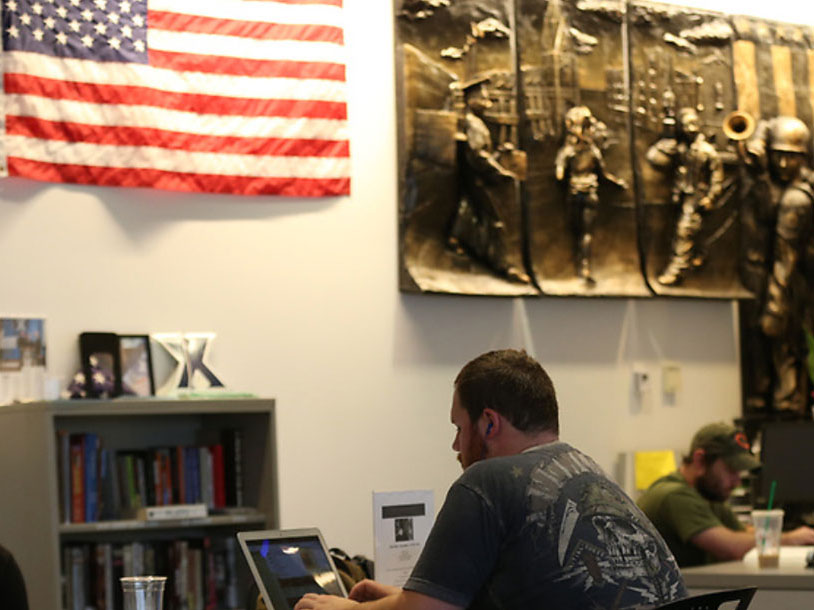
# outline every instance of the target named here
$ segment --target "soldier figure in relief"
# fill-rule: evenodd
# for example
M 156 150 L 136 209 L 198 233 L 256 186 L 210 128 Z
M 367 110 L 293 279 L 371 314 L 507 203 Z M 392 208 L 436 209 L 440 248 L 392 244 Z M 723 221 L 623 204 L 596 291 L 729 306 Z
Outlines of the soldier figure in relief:
M 814 174 L 810 166 L 810 131 L 802 121 L 794 117 L 780 116 L 767 121 L 760 121 L 752 137 L 746 141 L 743 159 L 747 182 L 744 204 L 744 251 L 742 266 L 744 284 L 756 295 L 755 301 L 745 304 L 746 346 L 748 377 L 746 381 L 746 405 L 751 408 L 764 408 L 771 404 L 777 410 L 805 412 L 808 401 L 807 391 L 805 323 L 811 328 L 812 292 L 814 288 L 814 232 L 812 228 L 812 206 L 814 202 Z
M 453 83 L 463 91 L 466 108 L 461 132 L 458 136 L 458 163 L 460 179 L 460 199 L 447 237 L 447 246 L 460 253 L 466 251 L 501 275 L 512 281 L 527 283 L 531 281 L 527 274 L 510 263 L 506 254 L 506 228 L 493 195 L 494 186 L 503 181 L 516 181 L 518 176 L 499 162 L 498 157 L 504 148 L 494 149 L 491 134 L 483 117 L 492 104 L 486 84 L 487 76 L 483 76 L 462 84 Z
M 559 150 L 555 162 L 555 176 L 558 182 L 566 186 L 568 210 L 576 243 L 576 264 L 578 273 L 586 282 L 594 283 L 592 272 L 592 247 L 594 227 L 598 213 L 600 180 L 604 180 L 622 189 L 627 189 L 627 184 L 606 170 L 602 153 L 598 145 L 600 137 L 605 137 L 606 126 L 595 118 L 587 106 L 576 106 L 567 111 L 565 117 L 566 140 Z
M 680 207 L 680 214 L 672 241 L 670 258 L 666 266 L 657 279 L 660 284 L 670 286 L 680 283 L 690 269 L 701 267 L 707 255 L 700 243 L 699 236 L 705 214 L 713 208 L 723 189 L 724 173 L 719 154 L 700 131 L 699 117 L 694 108 L 686 107 L 680 109 L 678 115 L 678 133 L 660 139 L 649 148 L 646 159 L 657 169 L 672 174 L 672 202 Z

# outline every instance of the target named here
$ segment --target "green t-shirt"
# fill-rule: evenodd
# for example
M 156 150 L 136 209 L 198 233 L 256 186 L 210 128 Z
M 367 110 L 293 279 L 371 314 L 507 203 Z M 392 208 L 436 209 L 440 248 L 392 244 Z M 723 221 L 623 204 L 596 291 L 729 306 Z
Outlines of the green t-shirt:
M 686 567 L 716 562 L 715 558 L 705 551 L 691 543 L 690 539 L 698 533 L 715 526 L 723 526 L 733 530 L 740 531 L 745 529 L 726 502 L 712 502 L 702 497 L 694 487 L 690 486 L 678 471 L 656 480 L 644 493 L 637 502 L 639 506 L 660 532 L 681 567 Z

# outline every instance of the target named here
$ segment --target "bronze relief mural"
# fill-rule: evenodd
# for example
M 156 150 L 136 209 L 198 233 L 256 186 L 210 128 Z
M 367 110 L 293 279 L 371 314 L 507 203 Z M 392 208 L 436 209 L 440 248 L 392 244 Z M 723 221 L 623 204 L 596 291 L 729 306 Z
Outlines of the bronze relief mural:
M 630 5 L 630 28 L 632 105 L 635 167 L 639 178 L 639 202 L 643 251 L 648 282 L 656 294 L 732 298 L 749 296 L 739 278 L 737 257 L 740 235 L 739 205 L 735 145 L 725 130 L 727 118 L 736 107 L 731 50 L 733 31 L 728 18 L 721 14 L 652 3 L 635 2 Z
M 741 301 L 740 311 L 744 401 L 747 414 L 764 414 L 772 411 L 788 416 L 810 416 L 811 387 L 812 330 L 814 326 L 814 232 L 812 228 L 812 206 L 814 202 L 814 174 L 811 162 L 811 123 L 814 98 L 814 29 L 741 17 L 734 17 L 735 39 L 733 45 L 734 73 L 738 91 L 738 107 L 750 118 L 739 146 L 742 246 L 739 258 L 742 279 L 752 298 Z
M 508 0 L 411 0 L 396 6 L 398 36 L 400 145 L 399 163 L 401 287 L 408 290 L 470 294 L 532 295 L 537 293 L 525 265 L 524 215 L 520 194 L 520 183 L 526 176 L 526 155 L 519 147 L 513 4 Z
M 403 291 L 484 295 L 669 296 L 740 299 L 744 411 L 758 419 L 767 414 L 796 417 L 809 413 L 814 362 L 814 183 L 811 128 L 814 117 L 814 28 L 636 0 L 395 0 L 399 134 L 399 245 L 400 287 Z
M 648 296 L 649 292 L 641 273 L 632 175 L 630 169 L 629 107 L 624 78 L 625 55 L 622 32 L 625 16 L 625 2 L 610 0 L 583 0 L 576 2 L 520 0 L 517 4 L 517 22 L 522 110 L 521 141 L 528 156 L 529 172 L 522 188 L 528 213 L 527 233 L 530 268 L 544 294 L 597 296 L 604 295 Z

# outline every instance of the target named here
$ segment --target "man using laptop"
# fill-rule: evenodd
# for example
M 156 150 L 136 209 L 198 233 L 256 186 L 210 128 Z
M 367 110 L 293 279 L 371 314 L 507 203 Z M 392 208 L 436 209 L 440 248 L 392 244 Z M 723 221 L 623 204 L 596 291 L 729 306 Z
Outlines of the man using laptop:
M 638 500 L 639 506 L 655 525 L 668 544 L 680 566 L 685 567 L 730 560 L 739 560 L 756 545 L 752 528 L 741 524 L 727 502 L 732 492 L 741 482 L 742 473 L 759 467 L 760 463 L 751 452 L 749 443 L 744 433 L 723 422 L 704 425 L 693 437 L 688 455 L 684 457 L 678 471 L 656 480 Z M 814 530 L 806 526 L 782 534 L 781 543 L 785 545 L 814 545 Z
M 351 591 L 350 599 L 308 594 L 297 603 L 295 610 L 346 608 L 363 601 L 378 609 L 450 610 L 457 608 L 581 608 L 617 610 L 655 607 L 687 595 L 676 563 L 658 532 L 617 485 L 611 482 L 592 459 L 559 439 L 558 408 L 553 384 L 544 369 L 524 352 L 505 350 L 486 353 L 468 363 L 457 376 L 450 415 L 457 430 L 453 446 L 465 471 L 450 489 L 422 553 L 403 590 L 364 580 Z

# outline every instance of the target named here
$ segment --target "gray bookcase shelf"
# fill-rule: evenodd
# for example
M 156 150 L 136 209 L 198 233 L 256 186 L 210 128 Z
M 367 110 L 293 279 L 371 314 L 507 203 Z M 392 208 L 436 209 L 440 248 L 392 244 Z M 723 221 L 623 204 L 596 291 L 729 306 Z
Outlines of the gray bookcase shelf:
M 44 402 L 0 407 L 0 542 L 13 552 L 26 578 L 30 608 L 62 608 L 60 561 L 64 544 L 82 542 L 127 542 L 145 540 L 183 538 L 220 534 L 230 535 L 240 530 L 279 527 L 279 512 L 274 403 L 272 399 L 226 398 L 200 399 L 130 399 Z M 244 510 L 231 514 L 214 514 L 204 518 L 149 522 L 133 520 L 100 521 L 91 523 L 65 523 L 60 521 L 57 431 L 98 434 L 104 446 L 112 451 L 183 445 L 210 445 L 218 442 L 221 430 L 237 427 L 242 433 Z
M 206 528 L 233 527 L 243 529 L 243 525 L 264 525 L 267 521 L 267 515 L 258 511 L 251 514 L 233 515 L 217 515 L 199 518 L 151 521 L 133 519 L 127 520 L 111 520 L 88 523 L 63 523 L 59 525 L 59 532 L 61 536 L 67 537 L 71 536 L 86 539 L 95 534 L 107 534 L 114 532 L 153 530 L 173 530 L 181 528 Z

